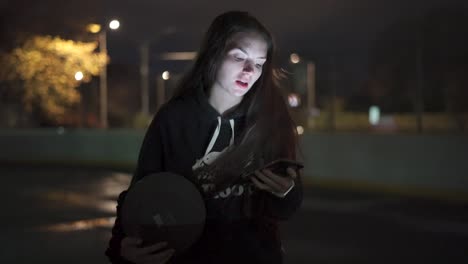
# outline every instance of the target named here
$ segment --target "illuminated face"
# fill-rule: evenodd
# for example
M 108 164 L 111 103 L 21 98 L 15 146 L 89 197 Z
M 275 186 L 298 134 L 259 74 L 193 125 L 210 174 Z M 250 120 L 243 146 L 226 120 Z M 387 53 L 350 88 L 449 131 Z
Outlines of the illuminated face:
M 242 98 L 251 88 L 259 78 L 262 73 L 263 64 L 265 63 L 267 54 L 267 43 L 261 35 L 253 32 L 241 32 L 234 35 L 225 56 L 217 73 L 216 79 L 212 89 L 222 89 L 222 92 L 226 93 L 230 96 L 238 97 Z

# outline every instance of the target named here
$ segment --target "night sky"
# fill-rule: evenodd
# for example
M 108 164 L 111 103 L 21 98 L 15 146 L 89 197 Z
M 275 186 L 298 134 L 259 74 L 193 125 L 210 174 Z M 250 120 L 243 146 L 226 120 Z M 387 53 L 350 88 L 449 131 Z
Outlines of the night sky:
M 144 0 L 121 0 L 93 1 L 89 0 L 69 1 L 47 0 L 43 1 L 27 0 L 0 0 L 2 30 L 10 33 L 23 30 L 57 34 L 79 35 L 82 25 L 93 21 L 103 22 L 115 17 L 120 19 L 122 26 L 119 32 L 113 32 L 109 37 L 109 52 L 120 59 L 132 61 L 132 46 L 136 48 L 144 39 L 151 42 L 152 53 L 166 51 L 196 50 L 202 35 L 213 18 L 224 11 L 235 9 L 249 11 L 265 23 L 275 36 L 280 52 L 286 54 L 294 51 L 309 57 L 315 57 L 319 54 L 350 53 L 366 50 L 379 33 L 392 24 L 404 19 L 420 17 L 429 10 L 450 6 L 468 6 L 467 1 L 455 0 L 440 0 L 384 1 L 362 0 L 345 1 L 329 0 L 325 1 L 301 0 L 275 1 L 254 1 L 248 0 L 226 1 L 203 0 L 197 1 L 176 0 L 166 1 Z
M 176 72 L 184 72 L 188 67 L 187 62 L 172 62 L 159 60 L 160 53 L 171 51 L 196 51 L 203 35 L 213 18 L 224 11 L 237 10 L 249 11 L 267 26 L 274 35 L 278 48 L 278 57 L 280 66 L 287 64 L 290 52 L 297 52 L 303 58 L 317 63 L 320 77 L 320 70 L 330 68 L 330 64 L 342 65 L 346 72 L 341 85 L 343 92 L 350 93 L 359 89 L 360 80 L 366 80 L 369 73 L 369 65 L 375 58 L 376 54 L 390 53 L 394 42 L 401 46 L 405 46 L 406 38 L 412 35 L 397 33 L 406 31 L 406 27 L 431 13 L 436 13 L 440 10 L 465 10 L 457 16 L 464 17 L 463 12 L 468 13 L 468 1 L 458 0 L 400 0 L 386 1 L 364 0 L 343 1 L 331 0 L 324 1 L 302 0 L 274 1 L 252 1 L 248 0 L 226 1 L 205 0 L 195 1 L 116 0 L 112 1 L 74 0 L 69 1 L 49 0 L 42 1 L 28 0 L 0 0 L 1 15 L 0 22 L 0 47 L 14 46 L 15 41 L 23 32 L 59 35 L 65 38 L 88 41 L 93 39 L 85 30 L 85 25 L 92 22 L 103 24 L 113 18 L 119 19 L 122 27 L 117 31 L 108 33 L 108 51 L 111 58 L 111 64 L 125 65 L 138 71 L 140 59 L 139 47 L 145 40 L 150 42 L 150 69 L 155 73 L 166 69 Z M 461 29 L 468 27 L 467 19 L 464 24 L 455 24 Z M 383 43 L 384 49 L 374 52 L 375 47 Z M 387 33 L 394 30 L 394 36 Z

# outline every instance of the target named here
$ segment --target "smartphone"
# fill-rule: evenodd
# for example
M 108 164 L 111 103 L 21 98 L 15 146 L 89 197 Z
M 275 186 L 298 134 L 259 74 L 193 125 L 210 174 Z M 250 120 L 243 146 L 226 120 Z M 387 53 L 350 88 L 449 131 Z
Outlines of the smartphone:
M 263 167 L 262 170 L 264 169 L 268 169 L 272 171 L 274 173 L 281 176 L 287 177 L 287 168 L 291 168 L 296 171 L 296 172 L 304 167 L 303 163 L 302 163 L 298 161 L 286 159 L 278 159 L 276 160 L 271 162 Z

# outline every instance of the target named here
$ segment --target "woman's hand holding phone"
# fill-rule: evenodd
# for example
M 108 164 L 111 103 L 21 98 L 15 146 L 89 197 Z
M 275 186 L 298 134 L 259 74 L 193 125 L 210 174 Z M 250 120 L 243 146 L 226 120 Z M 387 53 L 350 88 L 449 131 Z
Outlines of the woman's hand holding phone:
M 281 197 L 286 195 L 286 193 L 295 185 L 294 180 L 298 177 L 298 172 L 292 167 L 287 167 L 286 171 L 286 175 L 281 175 L 273 173 L 269 168 L 255 171 L 254 174 L 250 178 L 253 183 L 256 187 L 260 189 L 271 193 Z

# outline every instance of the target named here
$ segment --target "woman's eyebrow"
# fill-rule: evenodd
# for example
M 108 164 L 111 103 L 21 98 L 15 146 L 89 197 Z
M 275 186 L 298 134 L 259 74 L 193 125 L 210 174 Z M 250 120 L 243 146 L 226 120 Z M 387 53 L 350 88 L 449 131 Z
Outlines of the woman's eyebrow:
M 248 53 L 244 48 L 240 47 L 236 47 L 233 49 L 237 49 L 241 51 L 247 55 L 248 55 Z M 258 57 L 255 59 L 265 59 L 266 61 L 266 57 Z

